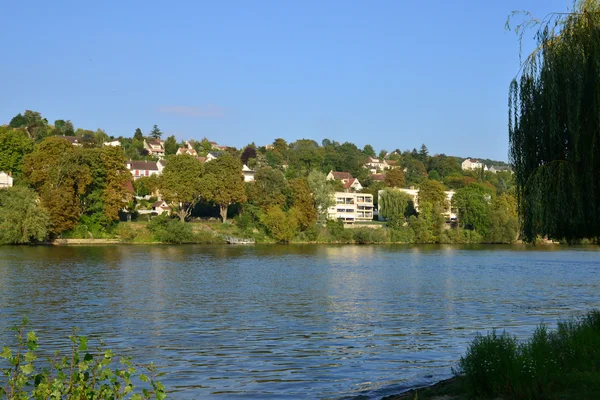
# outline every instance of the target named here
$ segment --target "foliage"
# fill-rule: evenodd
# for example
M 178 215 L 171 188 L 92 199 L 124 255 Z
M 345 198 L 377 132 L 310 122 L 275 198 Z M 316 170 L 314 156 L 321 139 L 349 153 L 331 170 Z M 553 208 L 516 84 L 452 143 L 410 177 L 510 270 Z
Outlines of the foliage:
M 353 239 L 357 244 L 366 244 L 385 243 L 389 240 L 386 235 L 386 231 L 383 229 L 377 229 L 365 227 L 361 227 L 352 229 L 352 233 Z
M 384 182 L 387 187 L 400 188 L 405 186 L 405 178 L 404 173 L 401 169 L 395 168 L 390 170 L 385 174 L 385 178 Z
M 280 208 L 276 206 L 270 206 L 262 216 L 261 221 L 266 228 L 270 236 L 278 242 L 283 243 L 287 243 L 297 234 L 298 222 L 295 213 L 290 212 L 286 213 Z
M 444 186 L 440 182 L 427 179 L 420 184 L 418 196 L 417 201 L 421 208 L 421 204 L 426 202 L 431 203 L 432 206 L 441 208 L 446 209 L 448 205 Z
M 53 227 L 53 232 L 57 234 L 73 228 L 76 224 L 82 212 L 82 205 L 81 198 L 86 192 L 87 186 L 92 183 L 91 171 L 84 161 L 83 156 L 84 149 L 74 147 L 67 141 L 60 137 L 54 136 L 46 139 L 37 146 L 34 152 L 25 157 L 23 171 L 24 176 L 40 195 L 41 204 L 49 211 Z
M 0 171 L 11 172 L 16 175 L 20 175 L 22 171 L 23 160 L 24 156 L 32 152 L 34 145 L 34 141 L 27 136 L 26 132 L 22 129 L 14 129 L 0 126 Z
M 168 137 L 167 138 L 164 143 L 165 156 L 171 155 L 175 155 L 176 154 L 179 147 L 177 142 L 175 136 L 172 135 Z
M 49 135 L 48 119 L 43 118 L 39 112 L 27 110 L 23 114 L 19 114 L 11 120 L 9 126 L 13 128 L 23 128 L 27 134 L 28 137 L 38 142 L 42 140 Z
M 288 183 L 281 171 L 267 167 L 262 167 L 255 173 L 255 181 L 249 183 L 247 187 L 248 199 L 249 202 L 265 210 L 273 206 L 281 207 L 285 207 L 290 191 Z
M 326 228 L 329 234 L 334 242 L 343 243 L 351 243 L 353 239 L 352 229 L 345 229 L 342 220 L 328 220 L 326 224 Z
M 452 206 L 458 211 L 458 223 L 464 228 L 473 229 L 485 234 L 490 227 L 491 223 L 489 217 L 491 198 L 490 194 L 486 192 L 482 185 L 474 184 L 460 189 L 457 189 L 452 199 Z
M 512 243 L 516 240 L 519 231 L 516 199 L 508 193 L 505 193 L 493 199 L 489 211 L 490 226 L 486 233 L 485 240 L 488 243 Z
M 312 194 L 315 209 L 318 215 L 318 219 L 322 222 L 326 220 L 328 208 L 335 204 L 334 198 L 333 196 L 334 192 L 333 188 L 326 178 L 326 175 L 322 172 L 312 170 L 307 177 L 307 181 Z
M 160 178 L 159 186 L 162 194 L 165 200 L 177 214 L 183 223 L 190 215 L 193 208 L 201 199 L 205 197 L 205 187 L 202 180 L 204 173 L 204 166 L 194 157 L 187 154 L 171 157 L 166 165 Z
M 526 60 L 519 76 L 510 84 L 509 105 L 510 160 L 514 167 L 519 213 L 522 219 L 521 232 L 524 240 L 531 242 L 539 235 L 571 241 L 587 237 L 598 237 L 600 233 L 600 159 L 597 155 L 600 138 L 600 81 L 597 76 L 600 63 L 600 3 L 596 0 L 580 0 L 575 2 L 573 12 L 564 14 L 554 14 L 540 25 L 536 35 L 538 47 Z
M 242 163 L 247 165 L 250 159 L 254 159 L 258 156 L 257 155 L 255 147 L 251 146 L 247 146 L 242 153 L 241 158 Z
M 411 197 L 406 193 L 399 190 L 395 190 L 385 189 L 379 197 L 379 215 L 386 219 L 388 226 L 395 228 L 402 226 L 406 222 L 406 218 L 410 215 L 413 207 Z
M 469 392 L 473 396 L 485 396 L 491 398 L 532 399 L 543 399 L 559 393 L 574 391 L 585 385 L 588 391 L 599 392 L 600 388 L 600 311 L 592 310 L 582 318 L 559 322 L 556 331 L 549 331 L 544 324 L 540 324 L 530 339 L 525 342 L 520 342 L 505 332 L 500 335 L 493 331 L 485 336 L 478 334 L 469 346 L 465 355 L 461 358 L 457 374 L 464 375 Z
M 155 124 L 152 129 L 149 135 L 149 137 L 153 138 L 154 139 L 160 139 L 162 135 L 162 131 L 160 130 L 156 124 Z
M 228 208 L 231 204 L 244 202 L 246 198 L 244 179 L 241 172 L 242 168 L 240 161 L 225 153 L 221 157 L 206 164 L 205 169 L 205 174 L 202 180 L 204 188 L 204 198 L 216 204 L 220 207 L 220 214 L 223 222 L 227 222 L 227 214 Z
M 195 243 L 194 233 L 190 224 L 183 224 L 176 220 L 172 219 L 165 215 L 161 214 L 153 218 L 148 224 L 147 228 L 153 235 L 155 239 L 160 242 L 174 244 Z
M 291 203 L 299 225 L 300 230 L 303 231 L 314 225 L 317 220 L 317 212 L 315 208 L 313 198 L 307 178 L 297 178 L 289 181 L 289 185 L 291 190 Z
M 410 216 L 408 222 L 414 233 L 414 237 L 417 243 L 439 243 L 442 231 L 442 227 L 445 221 L 445 219 L 442 214 L 443 209 L 438 205 L 435 206 L 429 202 L 419 203 L 419 216 Z
M 0 382 L 0 396 L 9 399 L 104 399 L 108 400 L 125 399 L 137 400 L 148 399 L 166 399 L 165 387 L 155 379 L 161 376 L 153 364 L 145 366 L 148 374 L 140 374 L 129 357 L 122 357 L 119 366 L 112 367 L 115 356 L 112 351 L 104 349 L 102 344 L 93 349 L 89 348 L 87 337 L 78 335 L 76 330 L 70 338 L 70 354 L 62 355 L 58 352 L 44 364 L 39 363 L 39 347 L 37 335 L 32 331 L 25 333 L 26 319 L 24 319 L 21 327 L 11 329 L 16 332 L 16 348 L 3 347 L 0 357 L 9 364 L 1 370 L 4 380 Z M 141 381 L 145 387 L 139 392 L 134 385 L 135 380 Z
M 49 235 L 51 226 L 51 222 L 49 214 L 43 207 L 38 204 L 36 192 L 26 187 L 15 186 L 7 189 L 0 190 L 0 244 L 21 244 L 44 241 Z
M 133 139 L 141 142 L 145 139 L 144 138 L 143 134 L 140 128 L 136 128 L 135 132 L 134 133 Z

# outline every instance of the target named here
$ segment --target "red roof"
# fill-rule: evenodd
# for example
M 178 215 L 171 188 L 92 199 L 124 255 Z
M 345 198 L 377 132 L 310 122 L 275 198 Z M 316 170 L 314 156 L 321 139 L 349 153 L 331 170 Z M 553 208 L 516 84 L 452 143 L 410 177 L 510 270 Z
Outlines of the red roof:
M 331 173 L 333 176 L 335 180 L 352 180 L 353 178 L 353 176 L 348 172 L 343 172 L 331 171 Z
M 344 185 L 344 188 L 347 189 L 351 188 L 354 183 L 358 181 L 356 178 L 351 178 L 351 179 L 347 181 Z
M 158 171 L 158 167 L 156 162 L 152 161 L 129 161 L 130 166 L 129 170 L 143 170 L 154 171 Z

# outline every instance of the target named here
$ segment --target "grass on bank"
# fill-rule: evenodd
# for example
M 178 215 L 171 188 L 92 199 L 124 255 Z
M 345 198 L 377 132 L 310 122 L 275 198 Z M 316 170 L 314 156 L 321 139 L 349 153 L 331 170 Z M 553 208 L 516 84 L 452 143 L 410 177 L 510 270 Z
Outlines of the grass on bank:
M 582 317 L 558 322 L 557 330 L 549 330 L 546 325 L 540 324 L 528 341 L 521 342 L 507 333 L 498 334 L 495 330 L 485 335 L 478 334 L 472 341 L 454 373 L 457 377 L 432 387 L 392 397 L 389 399 L 432 399 L 441 398 L 457 400 L 462 399 L 562 399 L 571 400 L 600 399 L 600 311 L 592 310 Z

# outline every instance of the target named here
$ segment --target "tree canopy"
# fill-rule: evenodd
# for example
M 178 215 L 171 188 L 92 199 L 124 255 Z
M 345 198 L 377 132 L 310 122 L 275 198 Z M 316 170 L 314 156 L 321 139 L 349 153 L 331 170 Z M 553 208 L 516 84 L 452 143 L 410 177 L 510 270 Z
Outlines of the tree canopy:
M 571 241 L 583 238 L 600 236 L 600 128 L 600 73 L 600 3 L 596 0 L 581 0 L 576 2 L 573 12 L 565 14 L 553 14 L 536 31 L 537 49 L 527 58 L 519 75 L 510 85 L 509 102 L 509 121 L 510 159 L 514 167 L 522 235 L 524 240 L 533 241 L 540 236 Z

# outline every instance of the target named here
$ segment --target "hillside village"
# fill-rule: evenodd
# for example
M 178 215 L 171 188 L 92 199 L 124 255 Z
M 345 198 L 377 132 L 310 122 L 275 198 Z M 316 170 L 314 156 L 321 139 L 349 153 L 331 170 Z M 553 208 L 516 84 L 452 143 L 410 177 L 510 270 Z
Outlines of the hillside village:
M 191 219 L 219 217 L 224 222 L 232 220 L 236 225 L 251 223 L 251 230 L 263 230 L 267 235 L 276 236 L 265 222 L 269 214 L 291 223 L 294 231 L 275 239 L 285 242 L 310 229 L 316 223 L 324 225 L 326 221 L 334 221 L 350 227 L 357 224 L 377 228 L 382 221 L 388 226 L 399 216 L 390 214 L 387 196 L 401 206 L 402 226 L 408 227 L 411 216 L 416 219 L 423 216 L 423 204 L 428 211 L 431 206 L 442 230 L 460 226 L 476 230 L 466 213 L 453 198 L 458 191 L 473 190 L 490 207 L 497 196 L 511 196 L 512 173 L 507 163 L 449 156 L 442 154 L 430 155 L 426 146 L 411 150 L 375 151 L 370 144 L 361 149 L 351 143 L 339 143 L 325 138 L 320 145 L 310 138 L 288 143 L 281 137 L 263 146 L 252 143 L 240 149 L 223 145 L 209 139 L 178 141 L 172 136 L 163 139 L 161 130 L 155 125 L 147 136 L 138 128 L 132 137 L 111 137 L 102 131 L 75 130 L 70 122 L 60 120 L 51 125 L 37 113 L 28 111 L 0 128 L 0 189 L 26 185 L 37 193 L 37 202 L 50 211 L 50 237 L 58 237 L 80 229 L 105 230 L 117 223 L 155 216 L 178 216 L 182 223 Z M 60 190 L 52 181 L 58 178 L 46 172 L 73 162 L 71 185 Z M 56 204 L 56 196 L 65 197 L 60 207 Z M 82 178 L 84 170 L 90 177 Z

